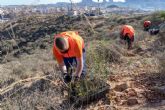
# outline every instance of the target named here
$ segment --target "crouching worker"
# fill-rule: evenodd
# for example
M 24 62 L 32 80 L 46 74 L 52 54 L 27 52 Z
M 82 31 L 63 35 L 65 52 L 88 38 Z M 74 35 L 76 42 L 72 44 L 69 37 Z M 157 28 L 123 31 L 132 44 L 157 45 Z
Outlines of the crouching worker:
M 77 81 L 78 80 L 85 77 L 86 73 L 85 62 L 85 47 L 83 39 L 79 36 L 77 32 L 71 31 L 66 31 L 68 32 L 63 32 L 59 34 L 55 35 L 54 39 L 53 52 L 54 56 L 56 59 L 59 65 L 59 67 L 61 71 L 63 74 L 64 82 L 67 83 L 71 82 L 72 79 Z M 75 65 L 75 73 L 72 73 L 72 69 Z
M 126 41 L 128 45 L 128 49 L 131 49 L 132 48 L 132 44 L 134 41 L 134 39 L 135 31 L 133 27 L 129 25 L 123 25 L 121 30 L 120 37 L 121 39 Z
M 160 30 L 159 31 L 159 27 L 153 27 L 155 28 L 149 29 L 149 33 L 152 35 L 157 35 L 158 34 Z
M 149 31 L 149 30 L 151 26 L 151 21 L 144 21 L 144 26 L 143 24 L 144 28 L 144 31 Z

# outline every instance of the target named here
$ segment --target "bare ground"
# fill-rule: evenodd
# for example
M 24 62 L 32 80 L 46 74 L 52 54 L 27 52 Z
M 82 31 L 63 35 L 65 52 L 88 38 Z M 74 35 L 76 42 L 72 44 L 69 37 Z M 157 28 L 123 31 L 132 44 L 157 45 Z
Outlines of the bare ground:
M 135 18 L 132 18 L 125 21 L 132 24 L 137 29 L 137 33 L 133 50 L 129 51 L 127 50 L 125 44 L 120 44 L 117 40 L 115 45 L 111 47 L 118 45 L 121 48 L 117 51 L 121 54 L 122 62 L 116 63 L 111 63 L 109 66 L 110 72 L 107 79 L 107 83 L 111 85 L 111 89 L 105 98 L 84 107 L 77 108 L 79 109 L 100 110 L 164 110 L 165 108 L 165 86 L 165 75 L 160 70 L 160 62 L 157 56 L 161 52 L 161 48 L 155 46 L 154 43 L 158 41 L 158 36 L 150 36 L 147 32 L 143 32 L 142 28 L 140 25 L 141 21 L 139 21 Z M 50 44 L 47 48 L 43 49 L 38 49 L 33 50 L 33 54 L 28 55 L 23 53 L 19 58 L 12 57 L 9 55 L 7 56 L 8 62 L 0 64 L 0 72 L 1 76 L 0 81 L 0 100 L 1 98 L 0 108 L 7 110 L 16 109 L 27 110 L 60 110 L 75 109 L 71 103 L 67 102 L 66 94 L 61 91 L 64 85 L 61 83 L 57 64 L 52 57 L 51 46 Z M 119 27 L 110 25 L 112 21 L 107 21 L 107 19 L 102 20 L 98 19 L 93 21 L 94 29 L 97 30 L 97 34 L 96 38 L 91 38 L 90 34 L 83 34 L 88 36 L 89 39 L 108 39 L 106 40 L 116 39 L 118 36 Z M 113 25 L 117 25 L 116 21 Z M 103 36 L 104 34 L 104 38 L 99 38 Z M 120 25 L 121 19 L 118 25 Z M 114 61 L 117 61 L 116 57 Z M 156 51 L 159 50 L 159 52 Z

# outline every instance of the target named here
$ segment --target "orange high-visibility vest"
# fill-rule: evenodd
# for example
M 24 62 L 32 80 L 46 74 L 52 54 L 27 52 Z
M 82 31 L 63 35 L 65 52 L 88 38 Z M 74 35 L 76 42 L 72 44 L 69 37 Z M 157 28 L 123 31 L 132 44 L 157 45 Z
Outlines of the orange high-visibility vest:
M 61 37 L 68 38 L 69 45 L 69 49 L 67 53 L 61 53 L 56 46 L 54 42 L 53 49 L 53 53 L 55 58 L 57 59 L 58 63 L 61 63 L 63 61 L 63 57 L 69 58 L 72 57 L 81 58 L 83 54 L 83 51 L 82 53 L 84 46 L 85 48 L 84 43 L 84 39 L 83 41 L 82 37 L 79 36 L 78 32 L 70 31 L 66 31 L 68 32 L 63 32 L 59 34 L 55 35 L 54 39 L 58 38 L 56 37 Z
M 130 38 L 134 37 L 135 33 L 135 31 L 133 27 L 129 25 L 126 25 L 122 26 L 122 31 L 121 32 L 122 36 L 126 36 L 124 35 L 128 34 Z

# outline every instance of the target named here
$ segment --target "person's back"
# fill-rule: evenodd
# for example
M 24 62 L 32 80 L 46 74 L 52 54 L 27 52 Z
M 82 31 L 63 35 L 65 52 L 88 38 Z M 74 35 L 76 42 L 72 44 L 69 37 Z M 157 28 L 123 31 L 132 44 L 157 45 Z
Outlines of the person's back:
M 133 27 L 129 25 L 123 25 L 122 28 L 122 33 L 121 31 L 122 36 L 126 36 L 124 35 L 128 34 L 130 38 L 134 37 L 135 31 Z
M 85 63 L 85 49 L 84 40 L 80 37 L 78 33 L 74 31 L 66 31 L 68 32 L 63 32 L 59 34 L 55 35 L 53 48 L 53 52 L 54 56 L 56 59 L 59 65 L 61 71 L 63 74 L 65 83 L 66 82 L 70 82 L 71 78 L 72 75 L 79 79 L 81 76 L 81 78 L 85 77 L 86 72 Z M 72 71 L 74 68 L 72 67 L 75 67 L 75 71 L 76 72 Z M 71 69 L 71 72 L 70 70 Z M 73 72 L 75 73 L 72 73 Z
M 132 26 L 128 25 L 123 25 L 121 31 L 120 35 L 121 33 L 121 37 L 119 37 L 123 40 L 127 41 L 128 45 L 128 49 L 131 49 L 132 48 L 132 44 L 134 40 L 135 32 L 134 28 Z
M 84 42 L 82 38 L 78 35 L 79 34 L 73 31 L 66 31 L 68 32 L 63 32 L 59 34 L 55 35 L 55 40 L 57 37 L 61 37 L 68 38 L 69 44 L 70 45 L 69 50 L 67 53 L 60 53 L 58 50 L 58 49 L 54 43 L 53 49 L 54 47 L 54 54 L 60 54 L 56 56 L 58 57 L 57 60 L 60 60 L 59 57 L 59 55 L 67 58 L 68 57 L 77 57 L 82 55 L 79 55 L 83 53 L 78 51 L 80 50 L 76 50 L 80 48 L 74 48 L 77 47 L 81 47 L 82 50 L 84 47 Z M 62 61 L 58 61 L 60 62 Z
M 151 21 L 144 21 L 143 27 L 144 25 L 144 30 L 147 31 L 150 29 L 151 25 Z

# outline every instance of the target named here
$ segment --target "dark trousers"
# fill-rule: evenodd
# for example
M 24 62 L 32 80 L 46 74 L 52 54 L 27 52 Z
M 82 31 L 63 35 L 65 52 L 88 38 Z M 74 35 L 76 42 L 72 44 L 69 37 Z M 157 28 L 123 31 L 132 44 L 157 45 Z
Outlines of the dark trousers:
M 150 27 L 151 26 L 145 26 L 144 29 L 144 31 L 149 31 Z
M 131 40 L 129 37 L 127 37 L 128 49 L 131 49 L 132 47 L 132 43 L 134 40 L 134 36 Z
M 121 37 L 121 39 L 127 41 L 128 47 L 128 49 L 131 49 L 132 47 L 132 42 L 134 42 L 134 35 L 131 39 L 126 33 L 126 35 Z
M 72 69 L 74 68 L 71 68 L 77 66 L 77 62 L 76 57 L 70 57 L 68 58 L 64 57 L 63 60 L 64 58 L 64 62 L 66 66 L 67 70 L 68 73 L 72 74 L 73 70 Z M 86 52 L 84 48 L 83 50 L 83 71 L 82 69 L 81 77 L 85 77 L 86 73 Z

